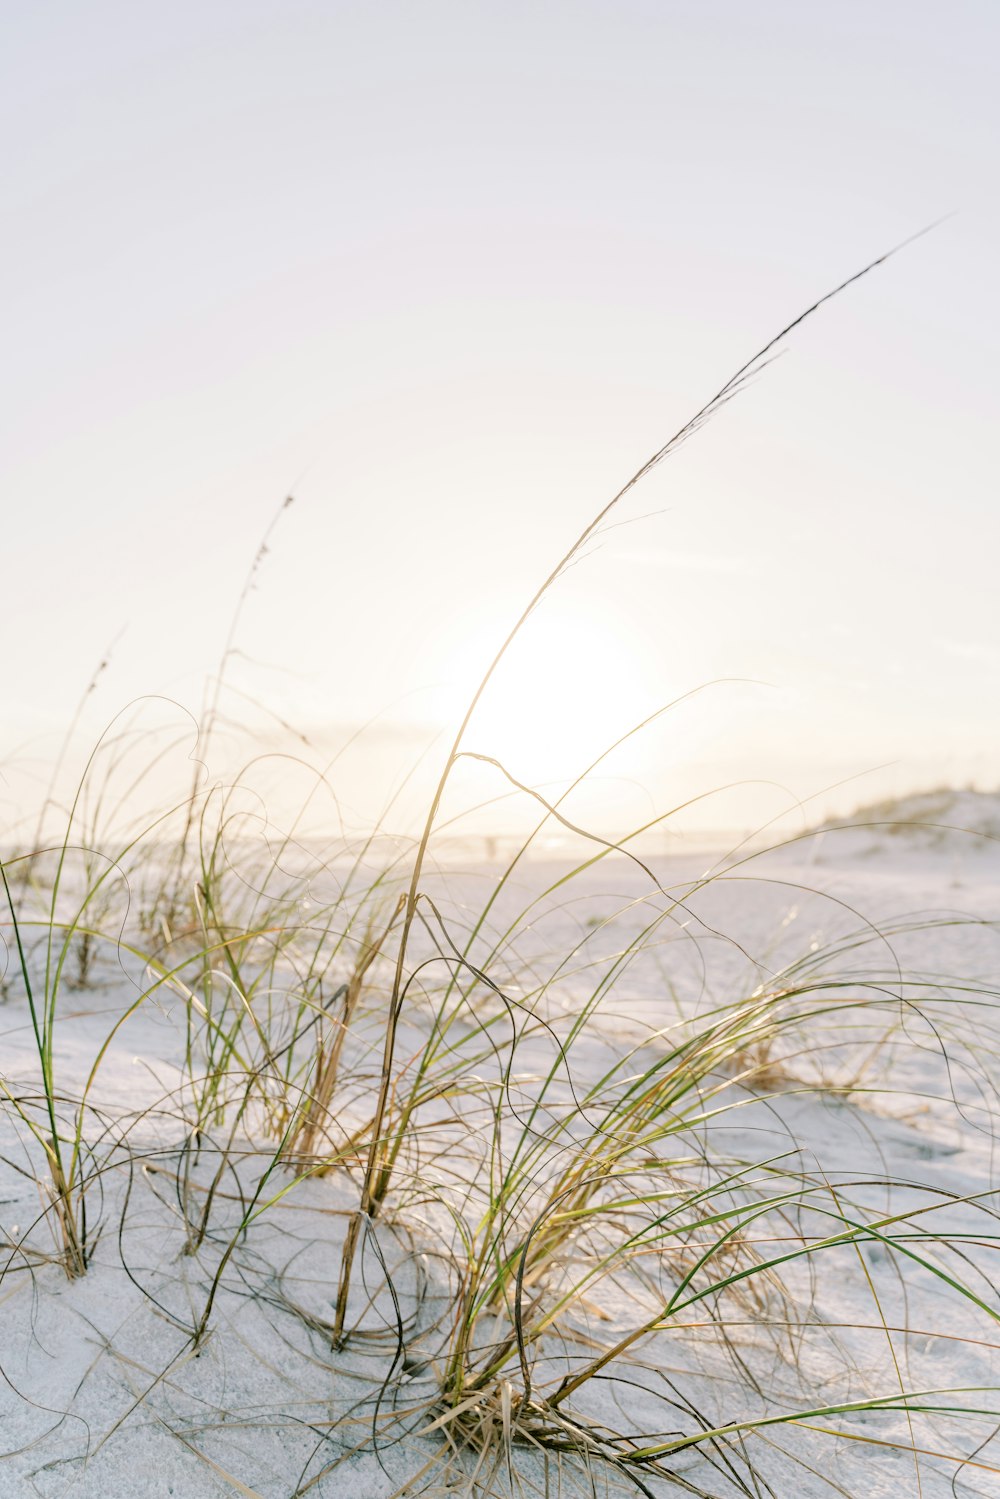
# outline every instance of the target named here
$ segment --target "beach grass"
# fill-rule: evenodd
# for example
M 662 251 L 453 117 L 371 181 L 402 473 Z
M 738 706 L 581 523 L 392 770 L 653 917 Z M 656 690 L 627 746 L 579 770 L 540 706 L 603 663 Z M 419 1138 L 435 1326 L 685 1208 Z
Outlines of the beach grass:
M 145 728 L 131 711 L 86 755 L 67 804 L 55 788 L 76 753 L 73 721 L 27 842 L 4 856 L 5 1019 L 29 1037 L 18 1071 L 0 1079 L 5 1164 L 37 1189 L 38 1209 L 4 1233 L 0 1294 L 72 1297 L 92 1276 L 124 1278 L 134 1314 L 167 1331 L 139 1358 L 103 1332 L 102 1354 L 131 1392 L 123 1407 L 60 1464 L 93 1459 L 132 1418 L 151 1413 L 212 1492 L 262 1493 L 214 1457 L 204 1432 L 237 1420 L 220 1396 L 206 1427 L 169 1403 L 235 1330 L 242 1298 L 268 1335 L 243 1353 L 290 1392 L 257 1421 L 295 1435 L 308 1449 L 298 1470 L 289 1456 L 267 1494 L 334 1494 L 367 1456 L 390 1494 L 669 1493 L 850 1493 L 837 1475 L 842 1452 L 861 1446 L 873 1467 L 904 1454 L 906 1492 L 936 1494 L 941 1472 L 985 1495 L 998 1471 L 989 1433 L 1000 1424 L 996 1389 L 929 1385 L 920 1351 L 929 1340 L 996 1348 L 997 1199 L 989 1184 L 945 1186 L 879 1157 L 883 1126 L 923 1108 L 991 1141 L 998 1079 L 996 976 L 980 963 L 924 968 L 908 957 L 916 938 L 981 939 L 991 923 L 959 912 L 869 917 L 836 891 L 812 889 L 774 846 L 682 871 L 647 857 L 643 837 L 670 812 L 610 839 L 574 821 L 572 796 L 601 760 L 549 797 L 468 740 L 475 713 L 511 643 L 627 494 L 765 368 L 781 341 L 856 275 L 782 329 L 638 470 L 577 537 L 516 617 L 457 725 L 418 833 L 391 839 L 389 826 L 317 845 L 296 822 L 279 829 L 246 791 L 253 759 L 216 773 L 228 673 L 244 605 L 287 499 L 256 553 L 198 721 L 195 756 L 184 731 Z M 455 770 L 472 759 L 531 812 L 529 830 L 502 861 L 464 872 L 438 857 Z M 105 1079 L 124 1037 L 160 1027 L 162 1054 L 145 1056 L 146 1085 L 125 1099 Z M 141 810 L 151 767 L 179 753 L 195 777 L 174 802 Z M 728 918 L 750 888 L 767 889 L 777 930 L 740 935 Z M 822 1149 L 807 1105 L 869 1142 L 855 1160 Z M 800 898 L 823 910 L 827 934 L 797 947 L 779 913 Z M 537 855 L 553 828 L 572 850 L 557 867 Z

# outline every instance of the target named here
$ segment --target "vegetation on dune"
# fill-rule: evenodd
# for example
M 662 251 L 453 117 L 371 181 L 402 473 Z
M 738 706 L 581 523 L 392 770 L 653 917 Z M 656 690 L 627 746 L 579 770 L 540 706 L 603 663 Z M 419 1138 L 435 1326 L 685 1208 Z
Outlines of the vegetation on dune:
M 832 1165 L 796 1133 L 797 1106 L 819 1096 L 875 1120 L 913 1092 L 905 1058 L 917 1052 L 941 1058 L 949 1108 L 980 1132 L 996 1104 L 996 992 L 990 978 L 915 971 L 902 954 L 929 919 L 871 923 L 829 895 L 832 937 L 809 950 L 760 958 L 717 923 L 718 901 L 756 876 L 748 853 L 701 876 L 668 877 L 637 854 L 642 827 L 609 842 L 574 822 L 570 789 L 548 800 L 466 742 L 476 708 L 512 641 L 626 495 L 764 368 L 780 342 L 826 301 L 888 258 L 884 255 L 801 314 L 739 370 L 607 503 L 543 580 L 489 665 L 447 752 L 420 836 L 385 858 L 382 831 L 316 851 L 295 826 L 279 834 L 245 790 L 249 771 L 195 783 L 156 815 L 138 815 L 152 765 L 188 749 L 184 735 L 144 729 L 141 710 L 117 720 L 87 760 L 68 809 L 59 810 L 53 777 L 32 842 L 3 860 L 6 1017 L 26 1013 L 34 1056 L 29 1078 L 0 1077 L 8 1167 L 37 1181 L 42 1200 L 34 1219 L 6 1232 L 1 1275 L 45 1292 L 58 1267 L 76 1283 L 88 1275 L 97 1245 L 117 1239 L 120 1267 L 177 1339 L 168 1368 L 154 1371 L 147 1395 L 212 1339 L 221 1298 L 243 1294 L 297 1332 L 323 1407 L 333 1374 L 355 1381 L 341 1418 L 306 1422 L 315 1450 L 285 1493 L 320 1492 L 360 1450 L 411 1455 L 401 1493 L 550 1493 L 618 1481 L 641 1492 L 775 1494 L 775 1463 L 797 1464 L 840 1493 L 833 1469 L 813 1472 L 810 1443 L 785 1453 L 781 1433 L 906 1449 L 917 1493 L 926 1462 L 995 1474 L 984 1440 L 1000 1418 L 994 1392 L 915 1387 L 908 1374 L 909 1341 L 930 1335 L 993 1341 L 998 1301 L 991 1269 L 997 1246 L 996 1197 Z M 457 876 L 434 868 L 446 791 L 467 758 L 485 765 L 537 813 L 531 832 L 492 875 L 478 908 L 451 899 Z M 177 1067 L 138 1108 L 113 1111 L 101 1085 L 109 1058 L 132 1022 L 155 1010 L 169 1030 Z M 181 1296 L 132 1263 L 129 1233 L 139 1201 L 158 1204 Z M 272 533 L 256 554 L 200 717 L 198 761 L 213 759 L 242 610 Z M 76 1011 L 97 1026 L 99 993 L 129 994 L 106 1020 L 79 1087 L 65 1082 L 60 1042 Z M 522 878 L 539 839 L 557 826 L 580 852 L 525 895 Z M 838 1328 L 818 1305 L 828 1277 L 852 1276 L 867 1294 L 868 1313 Z M 907 1326 L 907 1286 L 933 1287 L 942 1308 L 939 1329 Z M 627 889 L 595 917 L 577 916 L 609 870 Z M 951 914 L 932 918 L 958 940 L 984 924 Z M 721 993 L 708 951 L 731 959 Z M 820 1355 L 841 1363 L 812 1385 Z M 217 1468 L 188 1433 L 182 1445 Z

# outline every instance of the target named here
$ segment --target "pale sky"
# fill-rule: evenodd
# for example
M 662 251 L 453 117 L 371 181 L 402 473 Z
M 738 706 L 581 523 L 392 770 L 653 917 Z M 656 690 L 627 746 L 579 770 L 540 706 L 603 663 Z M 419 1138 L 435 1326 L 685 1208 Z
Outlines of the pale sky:
M 4 7 L 0 99 L 5 145 L 3 442 L 5 653 L 2 761 L 50 756 L 108 642 L 118 641 L 83 723 L 91 735 L 138 693 L 164 693 L 196 708 L 257 544 L 285 494 L 293 491 L 241 623 L 235 683 L 326 746 L 378 711 L 383 725 L 342 767 L 359 817 L 429 734 L 453 721 L 477 667 L 565 546 L 632 471 L 783 323 L 870 258 L 944 214 L 954 216 L 799 329 L 777 366 L 630 496 L 619 528 L 559 586 L 470 740 L 527 780 L 574 775 L 593 751 L 661 703 L 719 677 L 753 679 L 697 696 L 611 765 L 593 807 L 662 805 L 744 776 L 778 784 L 721 801 L 708 819 L 741 826 L 849 776 L 860 778 L 819 809 L 942 781 L 1000 781 L 1000 623 L 994 429 L 1000 364 L 997 53 L 1000 13 L 994 3 L 637 3 L 357 3 L 251 0 L 160 6 L 98 3 Z

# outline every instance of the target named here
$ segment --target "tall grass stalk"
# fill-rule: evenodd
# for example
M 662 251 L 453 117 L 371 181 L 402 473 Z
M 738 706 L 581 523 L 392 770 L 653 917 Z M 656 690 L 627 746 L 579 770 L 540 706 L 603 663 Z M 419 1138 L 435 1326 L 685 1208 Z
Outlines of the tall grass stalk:
M 425 859 L 447 785 L 459 759 L 474 715 L 503 659 L 536 608 L 628 494 L 658 466 L 709 421 L 757 375 L 761 373 L 785 339 L 820 308 L 921 236 L 915 235 L 875 258 L 797 315 L 728 378 L 716 393 L 645 462 L 587 524 L 536 590 L 496 652 L 472 696 L 457 729 L 431 801 L 414 860 L 399 939 L 379 1089 L 359 1207 L 344 1244 L 335 1317 L 335 1343 L 342 1337 L 354 1258 L 363 1224 L 378 1213 L 389 1184 L 388 1159 L 392 1146 L 384 1136 L 400 1009 L 404 992 L 408 944 L 416 912 Z

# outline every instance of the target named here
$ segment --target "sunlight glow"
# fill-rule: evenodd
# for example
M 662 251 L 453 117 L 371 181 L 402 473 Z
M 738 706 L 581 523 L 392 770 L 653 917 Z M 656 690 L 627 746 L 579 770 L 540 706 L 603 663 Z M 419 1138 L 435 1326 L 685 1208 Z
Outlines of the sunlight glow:
M 654 671 L 645 642 L 628 633 L 612 614 L 596 605 L 585 610 L 560 600 L 547 602 L 531 617 L 506 654 L 489 685 L 470 726 L 466 747 L 497 757 L 512 774 L 526 781 L 557 780 L 573 777 L 653 709 Z M 463 640 L 455 655 L 450 675 L 468 701 L 496 648 L 496 638 L 481 630 Z

